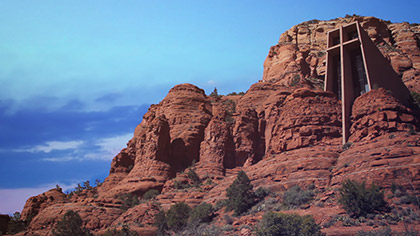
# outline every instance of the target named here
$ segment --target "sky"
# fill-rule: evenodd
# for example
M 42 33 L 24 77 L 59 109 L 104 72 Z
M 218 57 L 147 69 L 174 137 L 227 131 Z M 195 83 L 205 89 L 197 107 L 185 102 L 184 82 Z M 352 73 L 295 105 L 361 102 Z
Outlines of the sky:
M 208 95 L 216 86 L 220 94 L 245 91 L 254 83 L 262 78 L 263 63 L 270 47 L 276 44 L 281 33 L 301 22 L 314 19 L 327 20 L 351 14 L 373 16 L 394 22 L 420 23 L 420 1 L 351 1 L 351 5 L 340 1 L 211 0 L 164 0 L 160 1 L 126 0 L 79 0 L 67 1 L 45 0 L 0 0 L 0 214 L 11 214 L 22 209 L 26 199 L 59 185 L 66 190 L 71 190 L 77 184 L 88 180 L 92 183 L 97 179 L 103 181 L 108 174 L 112 158 L 125 146 L 150 105 L 158 103 L 175 84 L 192 83 L 204 89 Z

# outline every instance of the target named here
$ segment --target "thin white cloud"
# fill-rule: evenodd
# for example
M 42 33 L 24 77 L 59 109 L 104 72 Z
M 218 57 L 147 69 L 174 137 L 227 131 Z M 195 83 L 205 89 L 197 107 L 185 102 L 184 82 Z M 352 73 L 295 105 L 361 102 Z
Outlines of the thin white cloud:
M 61 157 L 47 157 L 42 159 L 43 161 L 56 162 L 64 162 L 76 160 L 80 161 L 87 160 L 100 160 L 109 161 L 125 147 L 128 141 L 132 138 L 133 134 L 128 132 L 127 134 L 115 136 L 114 137 L 106 138 L 101 139 L 95 142 L 92 146 L 100 147 L 93 152 L 88 152 L 84 154 L 79 152 L 71 153 L 70 155 Z
M 12 214 L 15 212 L 21 212 L 25 204 L 27 199 L 33 196 L 35 196 L 47 191 L 55 187 L 56 183 L 48 184 L 41 186 L 29 188 L 5 189 L 0 189 L 0 214 Z M 64 192 L 72 189 L 78 184 L 76 183 L 68 185 L 63 184 L 59 184 L 63 191 Z
M 216 81 L 212 80 L 207 81 L 207 84 L 210 85 L 215 85 L 216 83 Z
M 110 160 L 124 148 L 129 140 L 132 138 L 133 134 L 132 133 L 128 133 L 126 134 L 108 138 L 100 139 L 100 140 L 96 142 L 96 145 L 100 147 L 100 151 L 93 153 L 88 153 L 84 155 L 85 160 L 86 159 L 91 159 L 97 160 L 95 159 L 106 160 Z
M 65 162 L 75 160 L 81 159 L 75 156 L 74 157 L 72 156 L 67 156 L 65 157 L 49 157 L 41 159 L 44 161 L 55 162 Z
M 133 134 L 132 133 L 128 133 L 126 134 L 109 138 L 105 138 L 98 141 L 97 145 L 101 147 L 102 150 L 109 153 L 116 154 L 123 148 L 125 147 L 128 141 L 132 138 Z
M 49 153 L 54 150 L 64 150 L 75 149 L 77 148 L 84 143 L 84 142 L 80 140 L 75 140 L 77 141 L 69 141 L 65 142 L 57 141 L 49 141 L 47 142 L 43 145 L 39 145 L 32 147 L 20 149 L 15 150 L 15 151 L 22 152 L 32 152 L 32 153 L 36 152 L 40 152 Z

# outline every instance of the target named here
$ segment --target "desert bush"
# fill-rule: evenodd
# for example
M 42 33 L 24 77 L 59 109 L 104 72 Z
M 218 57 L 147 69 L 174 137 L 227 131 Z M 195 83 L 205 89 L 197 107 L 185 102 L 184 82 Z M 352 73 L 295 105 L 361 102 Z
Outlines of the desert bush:
M 257 201 L 261 201 L 262 200 L 271 193 L 270 192 L 268 189 L 262 187 L 258 187 L 260 188 L 257 188 L 255 192 L 255 196 L 257 200 Z
M 365 216 L 369 213 L 374 213 L 379 212 L 385 210 L 387 204 L 384 199 L 384 192 L 379 190 L 381 189 L 373 183 L 368 189 L 365 185 L 365 182 L 360 183 L 355 181 L 349 180 L 345 180 L 339 190 L 339 197 L 338 202 L 341 204 L 348 214 L 354 217 Z
M 187 204 L 183 202 L 179 202 L 172 206 L 171 207 L 168 211 L 166 215 L 167 223 L 168 228 L 176 232 L 183 230 L 187 225 L 191 209 Z
M 258 212 L 265 211 L 263 212 L 270 211 L 278 211 L 282 209 L 282 204 L 278 202 L 280 201 L 278 199 L 270 197 L 271 198 L 267 198 L 261 201 L 252 207 L 248 212 L 250 214 L 254 214 Z
M 89 232 L 89 230 L 83 227 L 82 226 L 82 220 L 80 216 L 77 212 L 70 210 L 64 214 L 64 215 L 61 220 L 57 222 L 52 231 L 53 236 L 76 236 L 74 235 L 83 236 L 89 236 L 93 235 Z
M 315 222 L 312 216 L 309 215 L 301 216 L 294 214 L 285 214 L 279 213 L 267 212 L 263 217 L 263 218 L 260 222 L 258 227 L 256 231 L 258 236 L 319 236 L 324 235 L 320 230 L 321 227 L 317 224 Z
M 284 194 L 283 199 L 283 203 L 290 209 L 296 208 L 313 200 L 314 195 L 312 190 L 303 190 L 298 186 L 297 185 L 288 189 Z
M 118 230 L 114 228 L 113 229 L 109 229 L 102 235 L 105 236 L 136 236 L 138 235 L 136 231 L 132 231 L 128 225 L 124 224 L 121 230 Z
M 415 104 L 420 108 L 420 94 L 414 91 L 410 91 L 410 94 Z
M 219 95 L 218 92 L 217 88 L 213 88 L 215 89 L 210 93 L 210 95 L 208 96 L 213 97 L 217 99 L 219 99 L 223 96 L 221 95 Z
M 19 212 L 15 212 L 11 218 L 10 216 L 10 219 L 8 223 L 8 234 L 12 235 L 20 232 L 26 230 L 27 226 L 28 226 L 28 222 L 21 220 L 21 215 Z
M 342 148 L 343 150 L 347 150 L 351 147 L 353 143 L 351 142 L 345 142 L 347 143 L 343 144 Z
M 143 197 L 145 200 L 149 200 L 154 198 L 160 194 L 158 190 L 154 189 L 151 189 L 146 192 L 145 193 L 143 196 Z
M 173 189 L 178 189 L 178 190 L 182 189 L 186 189 L 191 188 L 191 185 L 190 184 L 181 182 L 182 181 L 175 180 L 174 183 L 173 187 L 175 188 Z
M 253 187 L 248 177 L 244 171 L 240 171 L 237 175 L 237 177 L 231 185 L 226 190 L 226 195 L 228 198 L 226 201 L 226 208 L 228 211 L 233 210 L 235 215 L 239 215 L 246 211 L 255 204 L 255 195 L 253 191 Z
M 195 186 L 198 186 L 201 182 L 200 178 L 199 177 L 194 170 L 190 168 L 187 173 L 188 178 L 193 182 Z
M 294 86 L 298 85 L 298 84 L 300 80 L 300 75 L 294 75 L 290 83 L 290 87 L 294 87 Z
M 154 224 L 157 228 L 157 234 L 158 236 L 163 235 L 165 235 L 165 233 L 168 229 L 167 221 L 165 212 L 162 210 L 161 210 L 155 215 L 154 220 Z
M 213 217 L 214 217 L 214 210 L 211 204 L 210 204 L 203 202 L 192 209 L 192 210 L 189 217 L 190 217 L 190 222 L 193 223 L 197 224 L 211 222 Z
M 230 225 L 231 224 L 235 221 L 234 220 L 231 216 L 227 215 L 224 215 L 223 218 L 226 224 Z
M 116 197 L 122 201 L 122 204 L 120 208 L 125 211 L 139 204 L 140 202 L 137 196 L 133 194 L 129 193 L 125 194 L 121 194 Z
M 197 225 L 189 225 L 186 229 L 179 233 L 179 235 L 186 236 L 190 236 L 194 235 L 195 236 L 217 236 L 222 235 L 221 229 L 213 225 L 201 224 Z
M 420 233 L 413 230 L 407 229 L 406 228 L 405 232 L 399 232 L 401 233 L 393 232 L 389 227 L 385 227 L 380 229 L 371 231 L 360 231 L 355 235 L 358 236 L 418 236 L 419 234 Z

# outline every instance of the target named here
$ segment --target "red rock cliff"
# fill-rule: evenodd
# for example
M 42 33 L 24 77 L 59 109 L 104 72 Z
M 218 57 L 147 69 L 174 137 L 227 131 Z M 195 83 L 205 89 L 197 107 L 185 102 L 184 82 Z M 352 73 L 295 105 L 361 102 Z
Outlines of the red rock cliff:
M 420 135 L 407 133 L 419 126 L 419 118 L 415 110 L 402 105 L 383 89 L 372 90 L 354 101 L 350 141 L 354 143 L 346 151 L 341 144 L 341 104 L 334 95 L 320 89 L 325 71 L 324 50 L 326 43 L 326 32 L 354 20 L 358 20 L 410 89 L 419 91 L 420 68 L 419 27 L 403 23 L 388 23 L 372 17 L 348 17 L 327 21 L 311 21 L 300 24 L 282 34 L 278 44 L 272 47 L 264 63 L 263 79 L 255 84 L 243 95 L 219 96 L 207 96 L 202 89 L 190 84 L 176 85 L 161 102 L 150 107 L 125 148 L 112 161 L 109 175 L 103 184 L 93 190 L 84 190 L 81 194 L 68 198 L 63 198 L 52 191 L 28 200 L 22 213 L 34 216 L 28 231 L 49 236 L 51 227 L 68 209 L 76 210 L 82 216 L 85 226 L 99 234 L 111 226 L 127 224 L 143 235 L 154 235 L 153 216 L 159 209 L 158 204 L 167 209 L 172 203 L 184 201 L 193 206 L 202 202 L 214 203 L 224 198 L 225 190 L 233 180 L 238 169 L 243 168 L 248 174 L 256 187 L 263 186 L 280 195 L 286 189 L 294 185 L 307 186 L 312 184 L 319 190 L 318 203 L 308 206 L 307 213 L 313 214 L 319 223 L 326 222 L 335 214 L 340 213 L 334 199 L 334 189 L 345 179 L 349 178 L 374 182 L 387 188 L 393 183 L 420 188 Z M 120 209 L 122 202 L 117 195 L 131 193 L 141 198 L 144 193 L 151 188 L 161 191 L 155 202 L 144 202 L 124 212 Z M 187 175 L 181 172 L 195 160 L 195 168 L 200 178 L 212 181 L 198 190 L 179 191 L 174 188 L 175 183 L 190 183 Z M 239 218 L 236 225 L 245 224 L 254 226 L 262 213 L 253 216 Z M 348 234 L 342 234 L 327 230 L 329 235 L 352 235 L 358 230 L 351 227 Z M 214 221 L 220 223 L 222 217 Z

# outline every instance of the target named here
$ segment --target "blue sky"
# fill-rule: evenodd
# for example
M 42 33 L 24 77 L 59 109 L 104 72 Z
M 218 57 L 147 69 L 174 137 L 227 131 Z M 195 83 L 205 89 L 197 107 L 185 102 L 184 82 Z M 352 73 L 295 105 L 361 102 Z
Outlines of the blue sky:
M 150 104 L 159 102 L 174 85 L 181 83 L 192 83 L 210 92 L 216 87 L 221 94 L 244 91 L 262 77 L 263 63 L 270 46 L 275 45 L 281 33 L 300 22 L 313 19 L 326 20 L 351 14 L 374 16 L 395 22 L 420 22 L 418 11 L 420 5 L 419 1 L 352 1 L 350 7 L 339 1 L 258 1 L 243 0 L 182 1 L 120 1 L 94 0 L 90 1 L 0 0 L 0 213 L 11 213 L 21 210 L 26 199 L 30 196 L 38 194 L 58 184 L 68 189 L 85 180 L 104 179 L 108 174 L 111 160 L 125 145 Z

